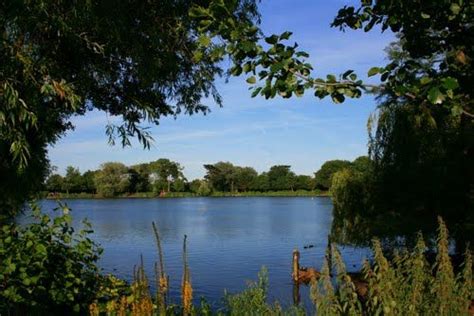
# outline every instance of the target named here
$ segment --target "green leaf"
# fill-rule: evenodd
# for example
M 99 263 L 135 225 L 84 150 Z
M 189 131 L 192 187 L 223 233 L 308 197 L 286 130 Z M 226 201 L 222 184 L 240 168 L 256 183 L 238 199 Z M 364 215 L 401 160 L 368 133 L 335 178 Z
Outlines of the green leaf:
M 288 40 L 292 34 L 292 32 L 287 31 L 283 33 L 280 36 L 280 40 Z
M 255 84 L 256 82 L 256 77 L 254 76 L 250 76 L 252 77 L 247 78 L 246 82 L 250 84 Z
M 260 92 L 262 89 L 263 88 L 259 87 L 257 88 L 252 92 L 251 97 L 253 98 L 257 96 Z
M 330 74 L 328 75 L 327 76 L 327 80 L 332 83 L 335 82 L 336 82 L 336 77 L 334 75 Z
M 209 11 L 206 9 L 202 7 L 198 6 L 194 6 L 190 9 L 189 14 L 190 16 L 194 18 L 197 17 L 206 17 L 209 15 Z
M 201 61 L 203 56 L 203 52 L 201 51 L 195 51 L 193 55 L 193 58 L 195 62 L 199 62 Z
M 201 35 L 198 40 L 198 42 L 201 46 L 205 46 L 206 47 L 210 45 L 211 40 L 208 36 L 204 35 Z
M 423 86 L 424 85 L 432 81 L 433 80 L 429 77 L 425 76 L 426 77 L 422 77 L 420 80 L 420 82 Z
M 298 86 L 295 90 L 295 94 L 298 98 L 299 97 L 303 96 L 304 92 L 304 87 L 300 85 L 301 86 Z
M 345 99 L 344 95 L 337 93 L 332 95 L 331 96 L 331 97 L 334 103 L 338 104 L 344 102 L 345 100 Z
M 422 11 L 421 16 L 423 19 L 429 19 L 430 17 L 430 15 L 426 13 L 423 13 Z
M 16 264 L 12 263 L 11 262 L 8 266 L 7 264 L 7 270 L 8 272 L 6 273 L 10 273 L 15 271 L 16 269 Z
M 244 41 L 240 43 L 240 46 L 243 51 L 247 53 L 251 51 L 255 48 L 255 44 L 252 42 L 248 41 Z
M 301 57 L 308 58 L 309 56 L 309 54 L 305 52 L 301 51 L 302 52 L 297 52 L 296 55 L 297 57 Z
M 381 69 L 378 67 L 371 67 L 373 68 L 369 69 L 368 74 L 369 77 L 373 76 L 379 73 L 380 73 Z
M 280 62 L 281 63 L 275 63 L 270 67 L 270 71 L 274 73 L 279 71 L 284 68 L 284 64 Z
M 267 42 L 269 44 L 276 44 L 278 41 L 279 37 L 277 35 L 273 35 L 269 37 L 267 37 L 265 38 L 265 42 Z
M 438 87 L 432 87 L 428 92 L 428 100 L 433 104 L 441 104 L 445 99 L 445 97 L 441 92 Z
M 37 252 L 44 255 L 44 253 L 45 255 L 47 251 L 45 246 L 43 244 L 39 244 L 35 246 L 35 248 L 36 252 Z
M 245 65 L 244 63 L 243 70 L 246 74 L 247 73 L 251 71 L 251 65 L 249 63 L 246 63 Z
M 450 77 L 446 77 L 448 78 L 443 79 L 443 83 L 442 84 L 445 89 L 449 90 L 453 90 L 459 87 L 458 81 L 454 78 Z
M 242 72 L 242 67 L 241 67 L 238 65 L 234 66 L 231 70 L 231 74 L 235 76 L 239 76 Z
M 346 78 L 354 72 L 353 70 L 347 70 L 347 71 L 343 73 L 342 77 L 344 78 L 342 79 L 348 79 Z
M 452 4 L 451 4 L 450 8 L 451 12 L 455 15 L 458 15 L 460 13 L 461 9 L 461 8 L 458 4 L 454 3 Z
M 457 105 L 455 106 L 453 106 L 451 110 L 451 114 L 456 117 L 462 116 L 461 115 L 463 112 L 463 110 L 461 106 Z

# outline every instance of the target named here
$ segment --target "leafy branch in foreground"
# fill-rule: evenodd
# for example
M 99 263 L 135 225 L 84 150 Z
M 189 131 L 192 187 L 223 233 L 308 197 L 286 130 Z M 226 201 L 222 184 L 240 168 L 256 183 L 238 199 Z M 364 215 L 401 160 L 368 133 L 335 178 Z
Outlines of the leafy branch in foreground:
M 391 91 L 400 98 L 435 105 L 447 106 L 453 109 L 453 114 L 474 117 L 472 110 L 473 103 L 468 88 L 469 70 L 472 70 L 472 52 L 466 47 L 464 34 L 468 34 L 472 29 L 473 5 L 460 1 L 448 1 L 431 5 L 409 4 L 414 8 L 408 8 L 396 2 L 384 1 L 361 1 L 361 8 L 345 7 L 340 10 L 332 25 L 343 29 L 347 26 L 356 29 L 364 27 L 364 31 L 368 32 L 376 25 L 381 25 L 382 30 L 389 29 L 398 34 L 409 57 L 405 63 L 390 63 L 383 67 L 373 67 L 368 70 L 367 76 L 381 75 L 382 84 L 376 85 L 361 81 L 353 70 L 348 70 L 337 77 L 331 74 L 323 78 L 312 77 L 313 68 L 305 59 L 310 55 L 298 49 L 298 44 L 288 45 L 283 43 L 291 38 L 292 33 L 287 31 L 283 33 L 266 36 L 250 21 L 237 21 L 237 17 L 230 8 L 236 3 L 231 0 L 213 0 L 206 6 L 195 5 L 189 13 L 198 22 L 200 35 L 199 39 L 200 49 L 196 51 L 195 59 L 200 61 L 200 57 L 209 50 L 210 43 L 217 47 L 215 54 L 221 57 L 228 56 L 233 63 L 228 73 L 235 76 L 243 74 L 249 75 L 247 82 L 254 86 L 258 81 L 264 84 L 252 87 L 252 96 L 262 95 L 268 99 L 279 95 L 285 98 L 303 95 L 306 90 L 314 90 L 314 95 L 319 98 L 330 96 L 335 103 L 342 103 L 346 97 L 359 98 L 363 92 L 378 93 L 382 91 Z M 426 68 L 416 61 L 421 58 L 436 58 L 432 67 Z M 417 74 L 411 78 L 406 75 L 414 70 Z

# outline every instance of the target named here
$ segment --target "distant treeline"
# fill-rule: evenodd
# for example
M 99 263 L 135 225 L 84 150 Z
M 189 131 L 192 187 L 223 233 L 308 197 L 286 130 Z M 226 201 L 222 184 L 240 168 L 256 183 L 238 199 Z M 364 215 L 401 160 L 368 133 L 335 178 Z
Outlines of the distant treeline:
M 105 197 L 111 197 L 129 194 L 148 193 L 155 195 L 166 193 L 188 192 L 195 195 L 204 196 L 220 194 L 239 194 L 247 192 L 259 192 L 264 193 L 286 191 L 326 191 L 330 189 L 332 177 L 336 172 L 346 168 L 363 169 L 369 162 L 368 157 L 362 156 L 351 162 L 343 160 L 334 160 L 328 161 L 312 176 L 295 174 L 289 165 L 274 165 L 267 172 L 259 173 L 252 167 L 236 166 L 229 162 L 220 162 L 204 165 L 206 173 L 203 179 L 196 179 L 189 182 L 183 175 L 183 167 L 177 162 L 162 158 L 152 162 L 128 166 L 118 162 L 109 162 L 102 164 L 100 170 L 91 170 L 81 173 L 78 168 L 71 166 L 67 167 L 65 176 L 53 173 L 48 177 L 45 183 L 45 190 L 51 193 L 75 194 L 82 193 L 95 194 Z

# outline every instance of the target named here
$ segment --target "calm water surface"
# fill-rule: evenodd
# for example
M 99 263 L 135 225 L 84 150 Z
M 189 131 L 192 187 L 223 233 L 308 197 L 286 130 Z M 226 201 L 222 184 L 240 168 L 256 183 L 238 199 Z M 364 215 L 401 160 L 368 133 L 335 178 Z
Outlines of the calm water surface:
M 156 222 L 161 234 L 166 273 L 170 275 L 172 301 L 179 302 L 182 271 L 182 245 L 184 233 L 188 236 L 189 261 L 195 299 L 204 296 L 215 306 L 219 306 L 225 290 L 231 293 L 244 289 L 248 280 L 255 280 L 262 265 L 269 270 L 269 300 L 279 300 L 284 306 L 292 302 L 291 261 L 292 250 L 296 247 L 301 250 L 301 265 L 321 267 L 332 219 L 332 201 L 328 198 L 299 197 L 295 198 L 251 197 L 246 198 L 204 198 L 148 199 L 86 200 L 70 200 L 66 202 L 72 210 L 75 226 L 79 227 L 82 219 L 86 218 L 92 223 L 94 231 L 93 237 L 104 249 L 100 265 L 105 273 L 111 273 L 128 280 L 132 279 L 134 265 L 138 264 L 142 255 L 149 278 L 153 280 L 153 265 L 158 259 L 152 227 L 152 221 Z M 363 259 L 369 254 L 367 249 L 346 247 L 341 250 L 349 270 L 358 270 Z M 44 210 L 50 210 L 57 206 L 55 201 L 44 200 L 42 204 Z M 309 293 L 308 287 L 301 287 L 301 297 L 307 306 Z M 302 249 L 307 244 L 313 244 L 314 248 Z

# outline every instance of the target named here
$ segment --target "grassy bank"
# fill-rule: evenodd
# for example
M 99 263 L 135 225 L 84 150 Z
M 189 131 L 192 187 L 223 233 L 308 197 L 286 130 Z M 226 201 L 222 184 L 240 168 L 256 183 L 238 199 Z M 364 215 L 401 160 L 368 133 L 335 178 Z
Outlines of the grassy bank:
M 314 190 L 316 191 L 297 190 L 299 191 L 279 191 L 257 192 L 253 191 L 232 193 L 228 192 L 213 192 L 207 197 L 306 197 L 329 196 L 327 191 Z M 203 196 L 190 192 L 169 192 L 162 196 L 153 192 L 138 192 L 136 193 L 127 193 L 116 196 L 113 198 L 178 198 L 203 197 Z M 45 192 L 43 197 L 47 199 L 58 199 L 62 200 L 69 199 L 104 199 L 105 197 L 98 194 L 90 193 L 49 193 Z

